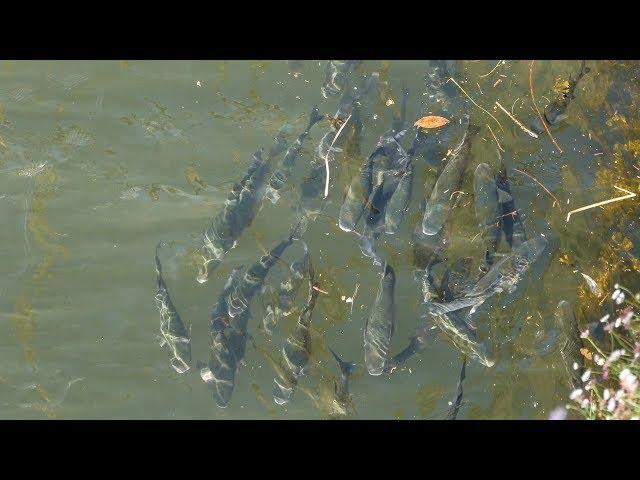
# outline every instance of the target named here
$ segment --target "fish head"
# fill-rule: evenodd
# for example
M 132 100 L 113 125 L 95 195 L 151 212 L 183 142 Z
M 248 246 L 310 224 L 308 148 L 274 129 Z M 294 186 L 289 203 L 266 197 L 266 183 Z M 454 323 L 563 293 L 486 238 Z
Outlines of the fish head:
M 422 225 L 422 232 L 426 235 L 435 235 L 440 232 L 446 220 L 447 209 L 445 207 L 442 203 L 429 203 L 426 205 Z
M 545 108 L 544 115 L 547 122 L 551 125 L 556 125 L 567 118 L 569 116 L 566 114 L 567 104 L 564 102 L 554 101 Z

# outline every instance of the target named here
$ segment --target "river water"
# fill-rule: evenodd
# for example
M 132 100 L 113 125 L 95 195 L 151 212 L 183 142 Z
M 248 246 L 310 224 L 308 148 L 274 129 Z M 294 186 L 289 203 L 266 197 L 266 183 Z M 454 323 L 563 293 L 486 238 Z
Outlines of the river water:
M 351 404 L 342 412 L 334 411 L 334 381 L 340 375 L 329 347 L 345 359 L 363 364 L 363 330 L 380 281 L 380 269 L 361 253 L 357 237 L 337 227 L 338 212 L 351 179 L 399 111 L 402 87 L 408 90 L 406 139 L 416 134 L 412 123 L 425 114 L 444 115 L 425 91 L 425 77 L 433 68 L 427 61 L 363 61 L 352 74 L 353 81 L 378 71 L 381 84 L 368 109 L 357 152 L 340 152 L 331 163 L 329 197 L 318 196 L 314 204 L 320 212 L 304 233 L 320 290 L 311 328 L 311 361 L 290 402 L 283 407 L 272 400 L 274 365 L 306 299 L 306 284 L 299 290 L 294 313 L 281 319 L 269 334 L 263 326 L 268 292 L 253 299 L 248 330 L 250 337 L 229 406 L 218 409 L 195 364 L 209 358 L 209 314 L 233 266 L 252 264 L 290 232 L 299 200 L 299 187 L 321 138 L 331 126 L 325 119 L 312 129 L 293 174 L 276 204 L 267 201 L 207 283 L 197 283 L 197 249 L 212 218 L 221 210 L 232 184 L 242 178 L 259 146 L 267 151 L 285 124 L 290 142 L 305 128 L 312 105 L 332 117 L 341 96 L 322 96 L 327 61 L 4 61 L 0 63 L 0 209 L 3 219 L 0 288 L 0 418 L 9 419 L 304 419 L 337 418 L 384 419 L 442 418 L 454 398 L 463 355 L 442 335 L 393 372 L 373 377 L 361 366 L 350 379 Z M 534 139 L 494 104 L 496 100 L 526 127 L 535 117 L 529 83 L 530 61 L 459 61 L 447 88 L 476 102 L 469 105 L 470 124 L 480 126 L 451 219 L 448 265 L 465 256 L 476 270 L 483 251 L 474 215 L 473 172 L 482 161 L 498 169 L 497 142 L 502 150 L 514 199 L 529 236 L 544 234 L 550 250 L 525 274 L 514 293 L 497 295 L 474 319 L 488 338 L 497 361 L 491 369 L 469 359 L 459 419 L 545 419 L 553 408 L 566 403 L 570 387 L 558 352 L 540 353 L 539 342 L 553 330 L 553 314 L 560 299 L 579 305 L 597 305 L 619 280 L 634 288 L 633 268 L 618 265 L 624 255 L 638 254 L 637 197 L 567 216 L 572 209 L 622 195 L 613 185 L 638 193 L 638 72 L 636 62 L 590 61 L 561 126 L 551 130 L 562 154 L 544 131 Z M 379 250 L 396 271 L 394 354 L 401 350 L 422 320 L 421 289 L 416 281 L 411 231 L 421 217 L 420 202 L 429 192 L 442 159 L 417 161 L 410 208 L 397 234 L 381 236 Z M 185 375 L 175 372 L 159 342 L 159 314 L 155 304 L 154 248 L 161 239 L 168 245 L 160 250 L 164 277 L 177 310 L 191 328 L 193 365 Z M 532 86 L 540 111 L 558 94 L 557 80 L 577 75 L 581 61 L 538 61 L 532 66 Z M 295 242 L 266 278 L 275 290 L 286 275 L 286 265 L 302 255 L 302 242 Z M 605 293 L 594 298 L 581 273 L 593 278 Z M 594 319 L 583 313 L 577 317 L 581 324 Z

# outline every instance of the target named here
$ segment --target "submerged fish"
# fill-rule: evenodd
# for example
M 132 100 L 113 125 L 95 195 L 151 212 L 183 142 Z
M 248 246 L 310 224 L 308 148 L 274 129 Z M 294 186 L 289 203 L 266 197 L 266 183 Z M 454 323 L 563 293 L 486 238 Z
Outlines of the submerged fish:
M 467 130 L 463 139 L 459 146 L 454 151 L 436 182 L 431 192 L 429 199 L 426 204 L 422 224 L 422 230 L 425 235 L 435 235 L 441 230 L 449 217 L 456 200 L 453 194 L 459 187 L 462 182 L 466 168 L 470 160 L 471 144 L 472 138 L 479 132 L 480 128 L 471 124 Z
M 337 96 L 347 86 L 347 75 L 357 67 L 362 61 L 360 60 L 329 60 L 326 65 L 324 82 L 321 88 L 321 92 L 324 98 L 328 98 L 330 96 Z
M 294 239 L 298 237 L 300 229 L 300 224 L 298 224 L 287 238 L 279 243 L 269 252 L 261 257 L 259 261 L 253 264 L 245 273 L 227 297 L 228 313 L 232 319 L 248 310 L 250 302 L 255 295 L 263 286 L 266 278 L 270 270 L 280 259 L 285 250 L 293 243 Z
M 455 420 L 461 406 L 463 397 L 463 389 L 462 384 L 466 376 L 465 372 L 466 366 L 466 357 L 465 355 L 463 362 L 457 386 L 456 396 L 451 407 L 450 408 L 447 415 L 447 420 Z
M 430 308 L 435 311 L 443 313 L 453 312 L 468 307 L 472 307 L 470 315 L 487 299 L 495 294 L 505 291 L 509 293 L 513 292 L 521 278 L 547 247 L 548 242 L 544 236 L 539 235 L 523 243 L 494 265 L 485 275 L 480 278 L 476 284 L 467 289 L 460 298 L 446 303 L 431 303 Z
M 378 290 L 370 315 L 366 322 L 364 334 L 365 365 L 370 375 L 380 375 L 384 372 L 386 364 L 389 358 L 391 342 L 395 327 L 395 308 L 394 304 L 395 272 L 389 264 L 385 264 Z
M 555 315 L 556 326 L 561 331 L 560 352 L 563 359 L 572 388 L 577 389 L 582 387 L 582 382 L 581 378 L 584 372 L 584 359 L 580 351 L 582 344 L 580 337 L 580 333 L 573 310 L 569 302 L 563 300 L 557 305 Z
M 319 291 L 314 288 L 314 273 L 313 266 L 309 257 L 308 264 L 308 297 L 306 305 L 299 317 L 293 332 L 287 339 L 282 349 L 282 360 L 279 378 L 274 378 L 273 396 L 276 403 L 281 405 L 289 402 L 300 376 L 304 374 L 311 355 L 311 337 L 310 328 L 313 311 Z
M 502 227 L 504 232 L 506 241 L 511 248 L 517 247 L 527 240 L 526 232 L 522 220 L 522 216 L 516 207 L 514 199 L 512 195 L 507 176 L 507 171 L 501 156 L 498 151 L 501 163 L 501 169 L 496 178 L 496 186 L 501 212 Z
M 357 367 L 357 363 L 343 361 L 330 347 L 329 349 L 337 362 L 340 370 L 340 382 L 334 384 L 335 397 L 335 401 L 342 406 L 349 404 L 351 401 L 351 396 L 349 392 L 349 384 L 350 376 Z M 344 411 L 344 408 L 340 409 Z
M 261 202 L 265 192 L 265 184 L 266 178 L 271 169 L 271 161 L 286 148 L 286 144 L 279 134 L 266 159 L 263 159 L 260 150 L 254 154 L 254 160 L 243 179 L 238 183 L 234 184 L 225 201 L 223 209 L 214 219 L 203 235 L 201 251 L 203 263 L 199 270 L 197 281 L 202 284 L 207 281 L 214 268 L 220 264 L 226 253 L 235 246 L 238 239 L 246 227 L 251 224 L 261 207 Z
M 228 315 L 227 296 L 239 281 L 240 273 L 243 267 L 236 267 L 231 272 L 216 303 L 213 307 L 211 312 L 210 335 L 211 339 L 209 364 L 205 367 L 201 368 L 200 373 L 202 379 L 212 391 L 214 399 L 218 407 L 223 408 L 228 405 L 235 385 L 235 376 L 238 368 L 244 357 L 246 349 L 247 331 L 249 312 L 233 319 Z
M 498 198 L 498 194 L 495 177 L 490 167 L 485 163 L 481 163 L 477 167 L 474 173 L 474 187 L 475 209 L 476 218 L 485 246 L 485 257 L 480 269 L 486 272 L 493 264 L 495 255 L 501 235 L 502 217 L 502 212 Z
M 306 128 L 289 148 L 286 153 L 279 168 L 272 174 L 269 180 L 265 195 L 272 203 L 276 204 L 280 197 L 279 192 L 288 180 L 293 170 L 295 163 L 301 152 L 303 143 L 313 125 L 314 125 L 325 117 L 319 113 L 318 107 L 314 106 L 310 114 L 309 124 Z
M 575 79 L 570 76 L 567 89 L 561 93 L 545 108 L 543 117 L 548 126 L 553 126 L 557 125 L 568 117 L 567 110 L 571 100 L 576 99 L 575 90 L 579 81 L 590 69 L 586 67 L 586 62 L 582 59 L 580 71 Z M 544 128 L 538 116 L 531 122 L 531 129 L 540 134 L 544 132 Z
M 343 94 L 337 111 L 332 119 L 331 127 L 322 138 L 317 148 L 308 174 L 302 181 L 300 188 L 300 201 L 297 207 L 299 218 L 310 215 L 313 200 L 320 195 L 324 188 L 326 179 L 325 161 L 332 161 L 332 153 L 341 151 L 342 142 L 348 137 L 347 132 L 341 131 L 348 127 L 343 124 L 348 120 L 350 128 L 360 129 L 361 125 L 356 124 L 361 122 L 360 113 L 365 100 L 377 87 L 379 80 L 379 73 L 375 72 L 363 78 L 359 87 L 348 90 Z M 340 138 L 336 137 L 340 131 Z
M 157 277 L 157 291 L 155 295 L 155 302 L 160 314 L 160 345 L 168 352 L 171 357 L 170 363 L 176 372 L 183 373 L 189 370 L 191 361 L 191 336 L 185 325 L 179 315 L 171 299 L 165 282 L 162 275 L 162 270 L 158 252 L 163 243 L 161 242 L 156 246 L 155 257 L 155 265 Z
M 302 258 L 292 263 L 289 268 L 290 275 L 287 281 L 281 283 L 279 291 L 278 306 L 279 314 L 286 316 L 290 315 L 294 309 L 294 301 L 305 274 L 308 274 L 311 267 L 311 260 L 307 245 L 303 242 L 304 253 Z

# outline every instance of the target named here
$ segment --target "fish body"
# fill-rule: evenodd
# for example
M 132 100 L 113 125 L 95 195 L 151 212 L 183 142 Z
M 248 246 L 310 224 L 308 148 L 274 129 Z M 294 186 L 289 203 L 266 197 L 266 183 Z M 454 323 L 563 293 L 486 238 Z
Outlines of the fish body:
M 311 336 L 310 329 L 313 311 L 319 292 L 314 288 L 314 270 L 310 258 L 308 264 L 308 287 L 309 291 L 306 306 L 301 312 L 293 332 L 287 339 L 282 349 L 282 360 L 279 378 L 274 378 L 274 388 L 273 392 L 274 400 L 278 405 L 288 403 L 297 385 L 299 377 L 303 375 L 311 354 Z
M 335 384 L 335 399 L 341 406 L 350 403 L 349 382 L 351 375 L 357 367 L 357 363 L 343 361 L 330 347 L 329 350 L 337 361 L 340 371 L 340 381 Z
M 326 98 L 339 95 L 347 85 L 347 77 L 353 70 L 359 66 L 362 61 L 360 60 L 329 60 L 326 65 L 325 72 L 325 76 L 321 90 L 323 97 Z
M 462 141 L 452 154 L 446 165 L 437 180 L 431 192 L 429 199 L 426 203 L 422 224 L 422 230 L 424 235 L 436 235 L 443 227 L 450 215 L 456 200 L 453 194 L 458 189 L 462 182 L 466 168 L 470 160 L 471 144 L 472 137 L 479 132 L 479 127 L 470 125 Z
M 457 386 L 456 396 L 447 414 L 447 420 L 455 420 L 461 406 L 463 397 L 463 389 L 462 385 L 464 380 L 466 376 L 466 362 L 467 360 L 465 355 L 462 366 Z
M 494 264 L 494 256 L 498 246 L 502 231 L 502 214 L 501 205 L 498 201 L 498 194 L 495 177 L 489 166 L 485 163 L 481 163 L 477 167 L 474 173 L 474 188 L 475 210 L 476 218 L 481 235 L 485 245 L 485 256 L 481 269 L 486 272 Z
M 386 364 L 389 358 L 391 342 L 395 327 L 395 307 L 394 303 L 395 273 L 393 269 L 389 264 L 385 264 L 378 290 L 371 312 L 365 326 L 364 339 L 365 365 L 370 375 L 380 375 L 384 372 Z
M 279 192 L 287 182 L 292 172 L 296 162 L 302 150 L 302 146 L 312 127 L 317 123 L 324 118 L 319 112 L 318 106 L 314 106 L 310 114 L 309 124 L 292 145 L 287 150 L 279 168 L 272 174 L 269 180 L 265 195 L 272 203 L 276 204 L 280 196 Z
M 189 370 L 191 361 L 191 336 L 180 316 L 171 299 L 169 293 L 167 286 L 162 275 L 162 269 L 159 257 L 159 251 L 162 241 L 156 246 L 155 257 L 155 264 L 157 279 L 157 290 L 155 296 L 155 302 L 160 314 L 160 332 L 161 346 L 168 352 L 171 357 L 170 363 L 176 372 L 183 373 Z

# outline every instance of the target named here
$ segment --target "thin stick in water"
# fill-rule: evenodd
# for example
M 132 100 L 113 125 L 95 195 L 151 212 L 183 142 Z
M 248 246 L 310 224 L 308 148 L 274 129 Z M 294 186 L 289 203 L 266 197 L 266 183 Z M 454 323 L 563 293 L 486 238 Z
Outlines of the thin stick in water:
M 343 123 L 337 132 L 325 156 L 325 162 L 326 176 L 324 196 L 325 200 L 328 196 L 329 186 L 329 171 L 330 173 L 329 166 L 328 157 L 330 153 L 332 148 L 340 134 L 343 129 L 350 119 L 351 117 L 351 113 Z
M 501 64 L 502 60 L 499 60 L 496 65 L 495 65 L 491 71 L 486 74 L 479 77 L 479 78 L 483 78 L 488 76 L 496 70 L 500 64 Z
M 520 173 L 525 175 L 533 180 L 545 190 L 554 200 L 554 206 L 558 205 L 558 207 L 562 212 L 562 209 L 559 201 L 556 196 L 552 193 L 540 182 L 534 177 L 526 172 L 522 171 L 518 169 L 514 168 L 513 170 Z
M 534 138 L 538 138 L 537 134 L 528 129 L 520 122 L 508 111 L 497 101 L 494 103 L 511 119 L 524 131 L 532 137 Z
M 487 124 L 487 126 L 489 129 L 497 145 L 499 150 L 503 152 L 505 152 L 505 151 L 501 146 L 498 141 L 497 138 L 491 128 L 489 124 Z
M 547 133 L 558 150 L 560 154 L 564 154 L 562 150 L 555 140 L 550 131 L 547 125 L 546 121 L 543 117 L 542 114 L 538 108 L 534 97 L 532 79 L 532 70 L 535 60 L 532 60 L 529 67 L 529 77 L 530 93 L 533 105 L 538 115 L 541 122 Z
M 607 204 L 623 200 L 632 198 L 637 196 L 637 194 L 629 191 L 620 187 L 613 185 L 613 187 L 628 194 L 623 196 L 613 198 L 603 201 L 588 205 L 568 212 L 566 220 L 568 222 L 572 214 Z
M 456 81 L 456 80 L 451 77 L 447 81 L 453 81 L 453 82 L 472 103 L 479 108 L 485 113 L 489 115 L 499 126 L 502 131 L 504 131 L 503 127 L 502 126 L 498 120 L 489 112 L 475 102 L 467 93 Z

